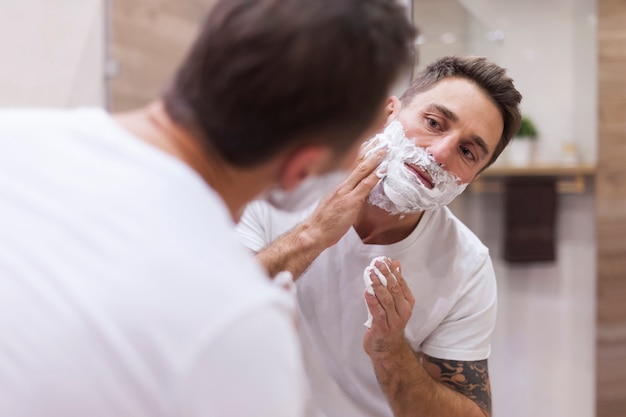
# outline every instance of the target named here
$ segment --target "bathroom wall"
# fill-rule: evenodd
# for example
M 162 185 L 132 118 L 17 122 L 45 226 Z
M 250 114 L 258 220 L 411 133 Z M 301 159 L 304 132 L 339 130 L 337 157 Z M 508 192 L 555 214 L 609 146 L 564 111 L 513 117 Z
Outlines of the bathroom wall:
M 475 194 L 471 188 L 450 207 L 479 237 L 490 249 L 497 277 L 499 301 L 497 325 L 494 334 L 490 364 L 495 417 L 561 417 L 591 417 L 595 415 L 595 265 L 594 182 L 587 178 L 585 194 L 558 194 L 558 209 L 556 229 L 556 261 L 518 265 L 506 263 L 503 258 L 503 195 L 498 193 Z
M 198 31 L 200 21 L 216 0 L 110 0 L 109 26 L 110 30 L 109 56 L 114 68 L 114 72 L 108 84 L 110 110 L 121 111 L 135 108 L 144 105 L 158 96 L 185 55 Z
M 416 41 L 417 49 L 417 70 L 423 69 L 427 65 L 438 58 L 445 55 L 466 54 L 470 50 L 469 45 L 472 39 L 469 35 L 469 29 L 474 20 L 465 7 L 456 0 L 422 0 L 413 2 L 413 20 L 418 29 L 420 34 Z
M 599 146 L 596 205 L 597 249 L 598 265 L 597 304 L 597 417 L 626 417 L 626 24 L 626 3 L 622 0 L 599 0 L 599 29 L 598 33 L 599 47 Z
M 2 53 L 2 64 L 0 68 L 0 106 L 50 106 L 54 107 L 103 106 L 105 101 L 104 75 L 105 29 L 104 23 L 105 9 L 103 0 L 58 0 L 53 2 L 44 0 L 31 0 L 9 1 L 1 1 L 0 25 L 2 32 L 0 39 L 0 49 Z
M 109 55 L 112 65 L 113 73 L 108 82 L 109 106 L 113 111 L 122 111 L 143 105 L 158 96 L 189 48 L 203 18 L 208 10 L 214 5 L 216 0 L 109 0 L 110 4 L 109 24 L 110 34 Z M 394 87 L 394 93 L 402 93 L 408 84 L 408 76 L 403 76 Z M 399 0 L 406 5 L 409 14 L 410 0 Z

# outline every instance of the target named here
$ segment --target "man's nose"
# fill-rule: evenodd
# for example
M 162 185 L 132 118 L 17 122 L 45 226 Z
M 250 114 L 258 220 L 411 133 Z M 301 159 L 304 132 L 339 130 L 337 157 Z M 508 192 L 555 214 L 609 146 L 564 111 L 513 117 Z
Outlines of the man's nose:
M 432 157 L 435 162 L 441 166 L 446 166 L 449 162 L 455 147 L 454 142 L 451 138 L 441 138 L 436 140 L 427 147 L 426 150 Z

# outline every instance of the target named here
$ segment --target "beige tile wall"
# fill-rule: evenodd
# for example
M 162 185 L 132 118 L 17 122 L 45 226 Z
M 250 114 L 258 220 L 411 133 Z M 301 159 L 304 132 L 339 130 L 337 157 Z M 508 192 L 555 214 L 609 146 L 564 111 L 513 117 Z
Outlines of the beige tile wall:
M 197 32 L 201 19 L 216 0 L 111 0 L 109 11 L 110 45 L 109 53 L 111 59 L 119 64 L 119 72 L 109 82 L 110 101 L 109 106 L 112 111 L 128 110 L 147 103 L 158 95 L 185 54 Z
M 626 3 L 622 0 L 598 0 L 599 80 L 599 109 L 598 113 L 599 138 L 598 169 L 596 179 L 596 209 L 598 278 L 597 297 L 597 417 L 626 417 Z

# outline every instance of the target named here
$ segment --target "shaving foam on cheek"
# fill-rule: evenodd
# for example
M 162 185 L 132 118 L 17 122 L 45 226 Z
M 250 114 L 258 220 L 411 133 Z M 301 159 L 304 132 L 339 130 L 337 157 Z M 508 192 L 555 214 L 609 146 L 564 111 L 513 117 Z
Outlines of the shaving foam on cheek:
M 378 141 L 377 147 L 387 146 L 388 151 L 383 163 L 387 162 L 385 175 L 379 175 L 380 180 L 370 194 L 368 201 L 372 204 L 384 209 L 392 214 L 404 214 L 430 210 L 447 205 L 466 188 L 467 184 L 462 183 L 457 176 L 439 166 L 423 148 L 416 146 L 407 138 L 400 121 L 392 121 L 383 132 L 372 139 Z M 429 188 L 408 168 L 407 164 L 417 166 L 426 171 L 431 178 L 433 187 Z
M 384 178 L 386 175 L 388 166 L 388 162 L 387 161 L 383 161 L 379 166 L 376 171 L 376 176 L 380 179 Z
M 373 287 L 373 282 L 371 278 L 371 273 L 374 272 L 381 284 L 386 287 L 388 283 L 386 278 L 383 274 L 375 265 L 378 260 L 381 263 L 386 267 L 388 272 L 391 273 L 392 277 L 396 279 L 395 275 L 391 271 L 388 266 L 386 262 L 387 258 L 383 256 L 380 256 L 373 259 L 370 263 L 365 269 L 363 275 L 366 291 L 371 295 L 375 295 Z M 366 302 L 367 313 L 368 311 L 368 316 L 367 320 L 364 324 L 367 328 L 371 328 L 373 317 Z

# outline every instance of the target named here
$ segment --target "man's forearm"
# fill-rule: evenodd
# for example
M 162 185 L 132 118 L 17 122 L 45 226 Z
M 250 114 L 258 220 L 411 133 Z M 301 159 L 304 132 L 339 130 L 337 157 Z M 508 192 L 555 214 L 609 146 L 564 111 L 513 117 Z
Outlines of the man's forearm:
M 379 382 L 387 397 L 395 417 L 448 417 L 452 416 L 467 417 L 488 417 L 489 413 L 483 410 L 471 399 L 435 381 L 426 371 L 408 344 L 405 343 L 402 349 L 393 353 L 377 354 L 370 356 Z
M 294 281 L 299 277 L 326 248 L 327 244 L 317 236 L 312 226 L 308 221 L 304 221 L 296 226 L 292 229 L 281 236 L 257 253 L 256 258 L 266 269 L 270 277 L 274 277 L 278 273 L 284 271 L 288 271 L 292 273 Z

